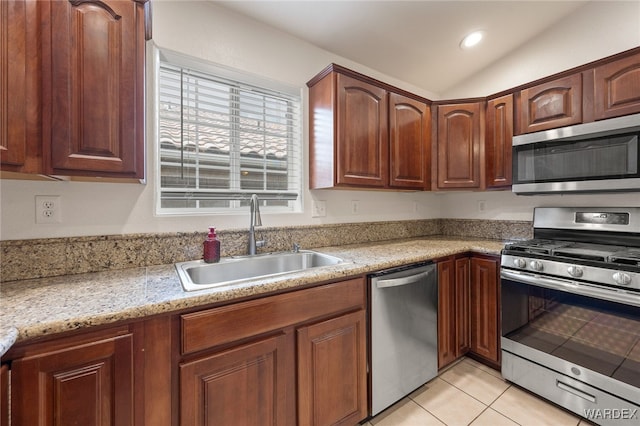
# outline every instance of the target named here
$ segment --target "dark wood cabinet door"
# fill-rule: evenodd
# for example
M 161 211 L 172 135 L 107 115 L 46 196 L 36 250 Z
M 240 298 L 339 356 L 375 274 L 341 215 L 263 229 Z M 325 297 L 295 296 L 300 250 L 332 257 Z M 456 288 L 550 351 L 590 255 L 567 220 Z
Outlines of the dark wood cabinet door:
M 520 125 L 518 134 L 528 133 L 560 127 L 582 123 L 583 117 L 582 105 L 583 99 L 583 74 L 577 73 L 572 75 L 522 90 L 518 104 Z
M 486 121 L 485 148 L 486 180 L 486 188 L 499 188 L 512 186 L 512 149 L 513 127 L 513 96 L 510 94 L 499 98 L 487 100 Z
M 53 174 L 144 178 L 144 138 L 145 4 L 132 0 L 106 0 L 102 1 L 52 1 L 43 10 L 43 105 L 49 106 L 43 110 L 43 130 L 45 163 Z
M 180 364 L 180 426 L 247 425 L 286 425 L 286 391 L 287 369 L 293 374 L 293 367 L 288 365 L 286 338 L 283 333 L 269 338 L 230 349 L 207 357 Z
M 455 330 L 456 342 L 456 357 L 459 357 L 469 351 L 470 345 L 470 259 L 466 258 L 455 259 L 455 291 L 456 311 L 455 318 L 456 326 Z
M 482 141 L 482 123 L 484 119 L 482 105 L 478 103 L 464 103 L 466 104 L 443 105 L 438 106 L 437 124 L 438 128 L 437 151 L 438 155 L 437 162 L 437 188 L 442 189 L 469 188 L 477 188 L 481 187 L 480 158 L 480 153 Z
M 36 3 L 23 0 L 1 0 L 0 5 L 0 162 L 3 170 L 17 172 L 40 172 L 42 165 L 39 131 L 39 66 L 38 45 L 39 39 Z
M 500 358 L 499 349 L 499 289 L 498 260 L 476 257 L 472 257 L 471 264 L 471 352 L 497 364 Z
M 0 367 L 0 426 L 8 426 L 9 422 L 9 408 L 9 376 L 8 365 L 2 364 Z
M 134 425 L 134 338 L 131 332 L 99 340 L 80 343 L 67 347 L 54 346 L 51 350 L 14 360 L 11 367 L 12 425 L 17 426 L 48 425 L 78 425 L 89 426 Z
M 457 359 L 456 318 L 456 312 L 457 308 L 455 294 L 455 277 L 456 273 L 454 260 L 445 260 L 438 263 L 438 364 L 438 368 L 442 368 Z
M 308 326 L 299 328 L 297 334 L 298 360 L 298 425 L 304 426 L 313 425 L 353 425 L 367 417 L 367 367 L 366 344 L 366 311 L 361 310 L 356 312 Z
M 389 134 L 390 156 L 390 186 L 396 188 L 430 189 L 431 114 L 430 107 L 424 103 L 395 93 L 389 93 Z
M 636 54 L 595 68 L 594 73 L 594 117 L 596 120 L 620 116 L 640 112 L 640 54 Z
M 366 187 L 387 187 L 388 173 L 388 103 L 386 90 L 344 75 L 337 74 L 337 94 L 338 100 L 336 154 L 337 158 L 336 183 L 340 185 L 352 185 Z

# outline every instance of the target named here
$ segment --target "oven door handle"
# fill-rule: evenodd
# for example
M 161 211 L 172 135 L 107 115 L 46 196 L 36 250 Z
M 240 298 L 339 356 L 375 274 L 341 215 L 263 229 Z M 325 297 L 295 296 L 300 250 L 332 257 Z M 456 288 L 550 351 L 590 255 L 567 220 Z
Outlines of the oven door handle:
M 557 278 L 552 278 L 516 271 L 509 270 L 503 268 L 501 271 L 501 278 L 530 285 L 548 288 L 610 301 L 640 307 L 640 296 L 631 292 L 613 289 L 609 290 Z

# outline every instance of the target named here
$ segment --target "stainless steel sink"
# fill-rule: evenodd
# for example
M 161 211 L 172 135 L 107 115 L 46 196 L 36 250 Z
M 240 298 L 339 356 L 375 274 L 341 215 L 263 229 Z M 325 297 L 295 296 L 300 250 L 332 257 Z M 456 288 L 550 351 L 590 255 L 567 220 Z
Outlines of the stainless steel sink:
M 342 259 L 313 251 L 302 250 L 298 252 L 273 253 L 242 257 L 223 258 L 219 263 L 206 263 L 201 260 L 176 263 L 175 265 L 183 288 L 187 291 L 199 290 L 209 288 L 230 286 L 244 281 L 279 275 L 312 268 L 335 265 L 344 263 Z

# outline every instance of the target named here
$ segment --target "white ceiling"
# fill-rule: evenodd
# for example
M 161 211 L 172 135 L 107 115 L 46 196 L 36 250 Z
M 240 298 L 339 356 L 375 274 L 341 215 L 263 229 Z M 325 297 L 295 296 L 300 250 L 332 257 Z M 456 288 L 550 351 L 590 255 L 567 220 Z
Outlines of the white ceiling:
M 347 0 L 339 1 L 316 1 L 312 0 L 284 1 L 216 1 L 217 4 L 277 28 L 331 52 L 433 93 L 442 93 L 462 82 L 475 73 L 501 58 L 585 4 L 583 0 L 561 1 L 386 1 Z M 485 30 L 485 39 L 474 50 L 461 50 L 459 44 L 464 35 L 474 30 Z

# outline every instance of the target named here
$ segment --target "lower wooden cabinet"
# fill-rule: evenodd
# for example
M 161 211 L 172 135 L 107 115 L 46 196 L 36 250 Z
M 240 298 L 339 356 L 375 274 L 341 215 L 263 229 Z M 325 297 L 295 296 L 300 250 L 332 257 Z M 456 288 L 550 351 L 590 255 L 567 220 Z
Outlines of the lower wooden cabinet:
M 180 321 L 181 349 L 179 369 L 179 417 L 181 426 L 246 425 L 353 425 L 367 417 L 366 296 L 365 281 L 363 277 L 182 315 Z
M 468 352 L 470 343 L 469 316 L 470 279 L 469 270 L 469 258 L 465 256 L 461 258 L 449 259 L 438 263 L 439 296 L 438 317 L 438 367 L 442 368 Z
M 91 426 L 292 425 L 354 425 L 368 416 L 366 321 L 366 279 L 360 277 L 189 313 L 161 315 L 126 324 L 14 346 L 2 359 L 0 370 L 0 426 L 63 426 L 72 425 Z M 8 379 L 10 378 L 11 420 L 8 416 Z
M 499 332 L 499 259 L 492 256 L 473 255 L 468 257 L 451 258 L 438 262 L 439 299 L 438 314 L 438 367 L 443 368 L 468 353 L 481 358 L 494 366 L 498 366 L 500 361 Z
M 287 424 L 286 400 L 287 396 L 288 382 L 292 376 L 287 360 L 287 336 L 282 334 L 246 344 L 180 365 L 180 425 L 270 425 Z
M 461 258 L 455 260 L 455 296 L 456 318 L 456 350 L 457 354 L 463 354 L 469 351 L 471 339 L 470 320 L 470 299 L 471 295 L 470 290 L 471 286 L 470 277 L 470 262 L 469 258 Z
M 119 327 L 105 332 L 88 334 L 77 337 L 60 339 L 27 347 L 22 357 L 13 361 L 11 365 L 11 426 L 56 425 L 106 426 L 111 425 L 125 426 L 137 424 L 136 419 L 137 411 L 135 369 L 136 354 L 135 349 L 135 334 L 127 327 Z
M 499 282 L 499 259 L 474 257 L 471 260 L 471 303 L 470 307 L 471 341 L 470 352 L 496 364 L 500 363 L 500 349 L 499 345 L 500 333 L 499 315 L 500 309 Z
M 298 425 L 354 425 L 367 416 L 367 371 L 366 340 L 366 311 L 360 311 L 311 325 L 299 328 L 297 332 L 298 366 Z
M 438 368 L 442 368 L 454 361 L 458 357 L 456 345 L 456 315 L 455 282 L 454 259 L 438 262 L 438 282 L 439 280 L 438 296 Z
M 8 365 L 2 364 L 0 367 L 0 426 L 8 426 L 9 418 L 9 412 L 8 408 L 9 402 L 9 398 L 8 394 L 9 388 L 9 372 Z

